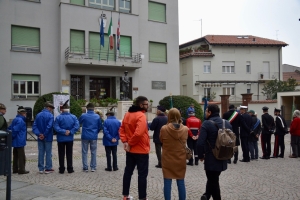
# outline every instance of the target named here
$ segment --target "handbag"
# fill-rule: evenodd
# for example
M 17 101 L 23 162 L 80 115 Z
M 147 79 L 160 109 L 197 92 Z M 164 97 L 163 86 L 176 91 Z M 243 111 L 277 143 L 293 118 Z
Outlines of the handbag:
M 191 149 L 184 145 L 182 141 L 178 138 L 178 139 L 183 146 L 184 149 L 186 153 L 186 159 L 189 160 L 192 158 L 193 154 Z

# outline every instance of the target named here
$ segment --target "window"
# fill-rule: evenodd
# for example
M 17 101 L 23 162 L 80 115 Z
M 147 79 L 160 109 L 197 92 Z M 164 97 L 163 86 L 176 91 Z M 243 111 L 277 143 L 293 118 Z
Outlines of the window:
M 156 62 L 167 62 L 167 45 L 165 43 L 149 42 L 149 61 Z
M 40 52 L 40 29 L 38 28 L 26 27 L 22 26 L 18 26 L 12 25 L 11 30 L 11 39 L 12 43 L 11 45 L 11 49 L 17 51 L 36 52 Z
M 108 48 L 109 44 L 109 38 L 107 34 L 104 35 L 104 47 L 102 46 L 100 46 L 100 40 L 99 31 L 98 33 L 94 32 L 90 32 L 89 35 L 89 58 L 96 60 L 106 60 L 115 61 L 115 48 L 111 50 Z M 119 42 L 122 43 L 122 42 L 123 41 Z
M 70 0 L 70 3 L 73 4 L 80 5 L 84 6 L 85 4 L 85 0 Z
M 247 84 L 247 93 L 251 93 L 251 84 Z
M 130 13 L 131 11 L 131 0 L 119 0 L 119 11 L 121 12 Z
M 210 97 L 211 92 L 211 88 L 204 88 L 204 96 L 209 97 Z
M 114 0 L 89 0 L 89 6 L 92 7 L 103 9 L 110 10 L 115 10 Z
M 225 73 L 235 73 L 235 69 L 234 62 L 222 62 L 222 72 Z
M 249 60 L 246 64 L 246 73 L 251 73 L 251 66 Z
M 204 73 L 211 73 L 211 64 L 210 63 L 212 62 L 204 62 Z
M 187 68 L 186 63 L 182 63 L 182 75 L 187 75 Z
M 132 48 L 131 37 L 127 36 L 120 36 L 120 47 L 119 56 L 122 57 L 132 57 Z
M 84 53 L 85 51 L 85 35 L 84 31 L 72 30 L 70 32 L 70 52 L 77 53 Z
M 166 22 L 166 5 L 164 4 L 159 3 L 150 1 L 148 3 L 148 19 L 154 21 L 162 22 Z
M 235 88 L 233 87 L 223 87 L 223 95 L 234 95 L 235 93 Z
M 39 97 L 40 93 L 40 76 L 38 75 L 30 75 L 18 74 L 14 74 L 16 75 L 12 75 L 12 87 L 13 85 L 12 92 L 12 97 L 13 99 L 26 98 L 35 97 Z

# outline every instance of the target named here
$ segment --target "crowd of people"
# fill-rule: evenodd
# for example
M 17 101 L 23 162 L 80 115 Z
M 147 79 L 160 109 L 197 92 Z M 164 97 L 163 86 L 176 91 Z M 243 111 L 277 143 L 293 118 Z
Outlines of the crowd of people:
M 67 100 L 61 108 L 61 114 L 54 119 L 52 112 L 55 106 L 50 102 L 45 102 L 44 108 L 35 118 L 32 130 L 38 139 L 38 169 L 41 174 L 54 172 L 52 165 L 52 146 L 54 130 L 57 135 L 57 139 L 59 162 L 59 173 L 63 174 L 67 168 L 67 173 L 73 173 L 73 147 L 74 135 L 82 125 L 81 143 L 82 147 L 82 170 L 86 172 L 95 172 L 97 168 L 96 154 L 97 150 L 97 141 L 99 132 L 103 129 L 103 143 L 105 147 L 107 163 L 106 171 L 118 171 L 117 156 L 117 148 L 120 139 L 123 144 L 126 155 L 126 160 L 124 173 L 122 194 L 124 200 L 133 198 L 129 195 L 132 173 L 137 166 L 138 174 L 138 195 L 141 200 L 147 199 L 147 179 L 149 168 L 150 139 L 148 130 L 154 131 L 153 136 L 157 158 L 156 168 L 162 168 L 164 183 L 163 193 L 166 200 L 171 200 L 171 191 L 172 179 L 176 179 L 180 200 L 186 199 L 185 176 L 187 165 L 194 166 L 204 161 L 204 168 L 207 178 L 206 189 L 200 200 L 211 199 L 221 199 L 219 180 L 220 173 L 227 169 L 227 164 L 231 164 L 231 160 L 219 160 L 213 154 L 218 133 L 218 127 L 222 127 L 225 118 L 225 127 L 232 130 L 236 136 L 236 145 L 241 147 L 243 153 L 240 162 L 248 162 L 259 159 L 283 158 L 285 149 L 284 136 L 290 131 L 291 137 L 291 144 L 293 152 L 289 157 L 296 158 L 300 155 L 300 111 L 295 109 L 289 131 L 284 119 L 280 114 L 282 110 L 274 108 L 274 119 L 268 112 L 269 108 L 264 105 L 261 120 L 257 118 L 256 111 L 248 110 L 247 106 L 240 106 L 238 111 L 234 105 L 230 105 L 228 110 L 221 118 L 219 106 L 215 104 L 208 105 L 205 111 L 205 118 L 203 122 L 195 116 L 196 111 L 193 104 L 185 111 L 173 107 L 168 111 L 162 106 L 157 107 L 157 116 L 148 124 L 145 113 L 148 109 L 148 99 L 143 96 L 138 96 L 123 118 L 122 123 L 114 116 L 114 112 L 109 111 L 106 113 L 107 119 L 103 122 L 100 115 L 94 112 L 95 107 L 92 103 L 86 104 L 87 112 L 82 114 L 79 118 L 70 113 L 70 108 Z M 22 106 L 18 106 L 17 115 L 9 127 L 3 115 L 7 112 L 4 104 L 0 103 L 0 130 L 8 130 L 12 132 L 13 159 L 13 173 L 24 174 L 30 173 L 25 169 L 26 163 L 25 150 L 27 133 L 26 122 L 26 111 Z M 185 146 L 189 147 L 193 153 L 192 159 L 187 160 Z M 271 157 L 271 135 L 275 135 L 274 149 Z M 237 164 L 239 151 L 235 151 L 232 163 Z M 258 152 L 258 143 L 259 137 L 263 154 L 260 158 Z M 188 112 L 188 119 L 182 119 L 182 112 Z M 89 148 L 91 156 L 90 165 L 87 160 Z M 67 162 L 65 167 L 65 156 Z

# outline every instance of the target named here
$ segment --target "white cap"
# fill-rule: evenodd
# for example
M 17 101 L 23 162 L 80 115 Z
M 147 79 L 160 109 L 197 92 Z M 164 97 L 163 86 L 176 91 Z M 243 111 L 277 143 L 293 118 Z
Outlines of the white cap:
M 247 109 L 247 106 L 244 106 L 240 105 L 240 109 Z

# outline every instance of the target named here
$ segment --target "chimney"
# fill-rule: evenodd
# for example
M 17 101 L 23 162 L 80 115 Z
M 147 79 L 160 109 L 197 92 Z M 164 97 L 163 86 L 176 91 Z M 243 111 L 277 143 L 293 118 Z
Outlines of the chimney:
M 253 40 L 254 43 L 256 41 L 254 37 Z

